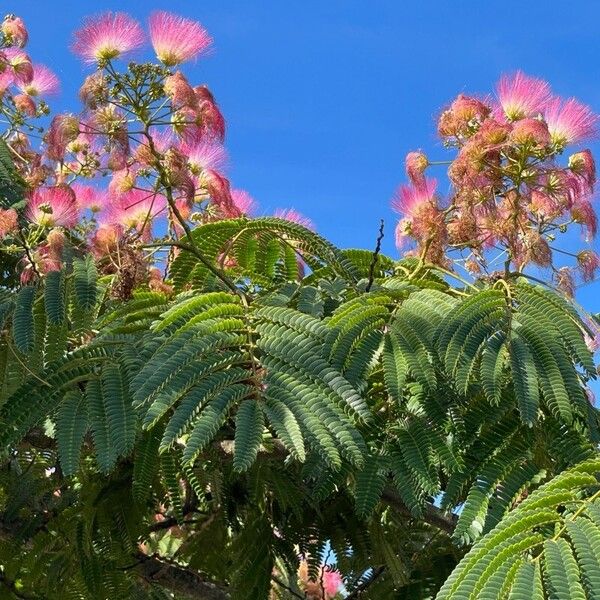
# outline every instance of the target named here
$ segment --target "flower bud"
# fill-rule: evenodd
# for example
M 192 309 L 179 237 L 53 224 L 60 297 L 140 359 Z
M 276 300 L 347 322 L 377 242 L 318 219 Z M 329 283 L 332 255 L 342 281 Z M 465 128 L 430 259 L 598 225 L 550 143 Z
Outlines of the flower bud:
M 14 104 L 17 110 L 30 117 L 34 117 L 36 114 L 36 104 L 34 100 L 29 95 L 25 94 L 18 94 L 13 97 Z
M 88 108 L 94 110 L 106 104 L 108 99 L 108 88 L 105 76 L 101 71 L 98 71 L 88 76 L 87 76 L 79 90 L 79 96 L 84 105 Z
M 9 234 L 17 231 L 18 227 L 18 217 L 17 212 L 13 209 L 0 209 L 0 241 Z
M 174 106 L 179 108 L 185 106 L 189 106 L 193 107 L 197 102 L 196 96 L 194 90 L 184 75 L 179 71 L 165 78 L 164 85 L 164 92 L 171 100 Z
M 570 156 L 568 162 L 568 167 L 575 173 L 582 176 L 590 186 L 593 186 L 596 180 L 596 170 L 594 158 L 590 150 L 586 149 Z
M 428 165 L 428 160 L 425 154 L 420 151 L 415 151 L 407 153 L 405 160 L 405 166 L 407 175 L 411 182 L 416 185 L 420 183 L 424 182 L 424 176 L 423 174 Z

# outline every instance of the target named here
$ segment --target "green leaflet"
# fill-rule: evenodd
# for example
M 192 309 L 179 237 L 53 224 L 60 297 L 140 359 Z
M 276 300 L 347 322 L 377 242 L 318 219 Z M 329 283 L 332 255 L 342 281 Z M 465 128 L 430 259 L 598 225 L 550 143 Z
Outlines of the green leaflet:
M 88 312 L 93 310 L 97 299 L 97 272 L 94 260 L 91 255 L 87 255 L 84 259 L 74 259 L 73 264 L 73 284 L 76 302 L 81 309 Z
M 241 403 L 237 411 L 235 423 L 235 446 L 233 464 L 235 470 L 240 471 L 245 471 L 254 463 L 260 446 L 264 425 L 263 413 L 257 400 L 253 398 L 248 398 Z
M 460 598 L 478 598 L 483 589 L 493 597 L 501 597 L 502 593 L 516 599 L 567 597 L 572 598 L 596 597 L 600 588 L 600 528 L 586 517 L 585 507 L 596 511 L 597 504 L 596 495 L 590 493 L 598 487 L 596 477 L 600 472 L 600 460 L 583 462 L 564 472 L 537 490 L 511 512 L 491 531 L 480 539 L 461 561 L 436 596 L 436 600 Z
M 26 354 L 32 351 L 34 347 L 35 338 L 33 320 L 33 306 L 36 290 L 35 286 L 25 286 L 19 292 L 16 298 L 13 316 L 13 338 L 16 348 L 21 352 Z
M 79 391 L 71 391 L 66 393 L 56 416 L 56 432 L 58 451 L 62 469 L 66 476 L 74 475 L 78 471 L 81 452 L 81 445 L 88 428 L 87 404 L 85 396 Z

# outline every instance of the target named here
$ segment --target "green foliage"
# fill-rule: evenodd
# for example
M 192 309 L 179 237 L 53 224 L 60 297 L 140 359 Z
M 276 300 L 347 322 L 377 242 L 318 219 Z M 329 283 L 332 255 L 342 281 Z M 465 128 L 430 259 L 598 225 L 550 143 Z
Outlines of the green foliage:
M 507 597 L 562 598 L 595 598 L 600 590 L 600 536 L 598 478 L 600 474 L 600 460 L 595 460 L 582 463 L 562 473 L 535 491 L 491 531 L 475 544 L 459 564 L 438 593 L 436 600 L 486 597 L 495 598 Z
M 128 301 L 111 299 L 112 277 L 99 277 L 91 257 L 79 258 L 27 287 L 0 290 L 0 438 L 6 469 L 0 473 L 0 514 L 10 542 L 0 549 L 4 578 L 26 594 L 48 598 L 169 597 L 173 578 L 211 587 L 218 598 L 288 598 L 297 587 L 298 552 L 306 555 L 309 575 L 318 579 L 322 551 L 330 546 L 348 591 L 372 598 L 470 598 L 567 597 L 593 597 L 598 588 L 600 507 L 596 503 L 598 412 L 587 400 L 585 387 L 596 374 L 593 358 L 585 343 L 586 325 L 570 301 L 521 277 L 455 289 L 431 267 L 409 260 L 399 262 L 362 250 L 339 250 L 312 232 L 285 220 L 267 219 L 222 221 L 197 227 L 171 266 L 173 293 L 136 289 Z M 46 580 L 58 572 L 61 584 L 50 590 Z

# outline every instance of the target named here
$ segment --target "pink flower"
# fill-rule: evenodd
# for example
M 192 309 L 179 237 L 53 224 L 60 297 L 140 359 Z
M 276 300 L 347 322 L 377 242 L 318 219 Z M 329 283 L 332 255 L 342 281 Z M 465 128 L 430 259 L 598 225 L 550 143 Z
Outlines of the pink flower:
M 18 217 L 17 212 L 13 209 L 0 209 L 0 241 L 9 234 L 15 232 L 18 228 Z
M 165 11 L 157 11 L 150 16 L 149 22 L 150 38 L 158 59 L 167 66 L 174 66 L 191 59 L 203 52 L 210 46 L 212 40 L 208 33 L 198 22 L 183 18 Z
M 31 222 L 44 227 L 54 227 L 58 226 L 67 227 L 73 227 L 77 224 L 79 216 L 74 193 L 72 189 L 67 186 L 60 186 L 39 188 L 34 191 L 28 203 L 26 211 L 26 216 Z
M 123 194 L 130 191 L 135 185 L 137 176 L 137 172 L 133 169 L 121 169 L 113 172 L 112 178 L 108 187 L 109 193 L 113 196 L 118 198 Z
M 108 254 L 117 249 L 123 236 L 123 229 L 122 225 L 102 222 L 94 234 L 91 240 L 91 248 L 95 255 L 102 256 Z
M 165 93 L 171 100 L 173 105 L 178 108 L 184 106 L 194 106 L 197 102 L 196 96 L 193 88 L 189 83 L 185 75 L 178 71 L 172 75 L 166 77 L 163 86 Z
M 116 58 L 138 48 L 143 44 L 145 37 L 143 31 L 138 22 L 124 12 L 108 12 L 88 18 L 84 21 L 84 25 L 74 33 L 74 41 L 71 49 L 87 63 L 92 63 Z
M 413 184 L 416 184 L 424 182 L 424 176 L 423 174 L 428 165 L 428 160 L 425 154 L 420 151 L 414 151 L 407 154 L 405 160 L 405 165 L 407 176 Z
M 181 152 L 186 156 L 192 172 L 194 175 L 198 175 L 202 170 L 210 169 L 222 171 L 227 163 L 227 154 L 224 148 L 220 143 L 210 140 L 198 141 L 182 142 L 180 145 Z
M 436 192 L 437 182 L 435 179 L 425 179 L 422 185 L 404 185 L 399 187 L 391 204 L 394 210 L 405 217 L 410 218 L 414 217 L 424 205 L 431 205 Z
M 11 45 L 23 47 L 27 44 L 28 38 L 28 32 L 22 19 L 13 15 L 7 15 L 1 25 L 0 30 L 8 39 Z
M 563 208 L 555 198 L 540 190 L 534 189 L 531 192 L 529 209 L 534 213 L 542 217 L 554 219 L 562 213 Z
M 497 85 L 496 91 L 501 106 L 507 118 L 512 121 L 528 117 L 532 117 L 541 112 L 545 107 L 550 98 L 551 91 L 548 83 L 540 79 L 527 76 L 522 71 L 518 71 L 511 75 L 503 75 Z
M 80 122 L 76 116 L 68 114 L 56 115 L 52 120 L 46 137 L 47 147 L 47 154 L 50 159 L 55 160 L 63 160 L 67 147 L 69 143 L 77 139 L 80 131 Z
M 225 218 L 232 218 L 239 217 L 240 214 L 233 202 L 229 180 L 219 173 L 211 169 L 207 169 L 202 172 L 201 183 L 210 197 L 213 204 L 217 206 Z
M 105 75 L 100 71 L 98 71 L 86 77 L 79 91 L 79 97 L 86 107 L 94 110 L 100 106 L 106 104 L 108 96 L 108 88 Z
M 541 147 L 549 145 L 551 140 L 547 125 L 542 121 L 532 118 L 525 118 L 516 122 L 510 134 L 510 141 L 520 145 L 529 145 Z
M 584 336 L 586 344 L 588 348 L 591 352 L 595 352 L 600 350 L 600 325 L 592 318 L 587 317 L 583 319 L 585 324 L 590 331 L 590 333 L 584 330 Z
M 557 288 L 568 296 L 573 298 L 575 291 L 575 284 L 572 272 L 569 267 L 561 267 L 555 272 L 554 276 L 556 283 Z
M 570 156 L 568 162 L 569 168 L 575 173 L 583 177 L 589 186 L 594 186 L 596 179 L 596 168 L 593 156 L 589 149 L 585 149 Z
M 286 220 L 300 225 L 312 231 L 316 229 L 312 221 L 293 208 L 287 209 L 275 209 L 274 216 L 280 219 Z
M 582 198 L 576 201 L 571 210 L 571 216 L 576 223 L 583 225 L 586 235 L 586 240 L 589 241 L 596 236 L 598 224 L 595 210 L 591 203 L 588 199 Z
M 231 192 L 233 203 L 240 213 L 244 215 L 248 215 L 252 213 L 255 209 L 257 203 L 247 191 L 239 189 L 232 189 Z
M 331 571 L 324 568 L 323 577 L 323 588 L 327 596 L 331 598 L 335 596 L 339 590 L 343 582 L 340 573 L 337 571 Z
M 166 210 L 166 200 L 163 196 L 148 190 L 134 189 L 124 195 L 110 208 L 113 218 L 113 222 L 122 225 L 127 228 L 134 228 L 140 231 L 147 229 L 149 231 L 152 220 Z
M 583 280 L 586 282 L 592 281 L 600 265 L 600 257 L 594 252 L 590 250 L 583 250 L 577 254 L 577 262 L 582 275 Z
M 71 188 L 75 194 L 77 207 L 81 210 L 87 209 L 94 213 L 100 212 L 107 205 L 107 198 L 106 193 L 91 186 L 78 183 L 73 183 Z
M 21 112 L 28 116 L 33 117 L 36 115 L 37 109 L 35 101 L 31 97 L 26 94 L 18 94 L 12 97 L 16 108 Z
M 32 63 L 30 58 L 24 51 L 14 48 L 8 48 L 3 51 L 7 61 L 8 70 L 12 73 L 15 82 L 30 83 L 33 78 L 34 72 Z
M 44 65 L 40 64 L 33 64 L 33 79 L 28 83 L 22 83 L 18 84 L 19 89 L 30 96 L 49 95 L 56 94 L 59 90 L 59 81 L 57 76 L 48 68 Z
M 424 179 L 423 183 L 416 185 L 404 185 L 399 187 L 391 204 L 393 209 L 404 216 L 397 225 L 395 232 L 396 247 L 402 248 L 410 235 L 418 239 L 431 234 L 434 230 L 439 229 L 440 221 L 440 212 L 437 206 L 435 195 L 437 183 L 435 179 Z
M 477 128 L 491 113 L 491 108 L 479 99 L 459 94 L 447 110 L 443 112 L 438 121 L 438 131 L 441 137 L 452 137 L 450 136 L 462 137 L 471 135 Z
M 572 98 L 563 102 L 560 98 L 554 97 L 549 101 L 545 110 L 545 117 L 552 140 L 558 146 L 563 147 L 569 144 L 577 143 L 594 137 L 597 133 L 597 127 L 598 118 L 589 107 Z

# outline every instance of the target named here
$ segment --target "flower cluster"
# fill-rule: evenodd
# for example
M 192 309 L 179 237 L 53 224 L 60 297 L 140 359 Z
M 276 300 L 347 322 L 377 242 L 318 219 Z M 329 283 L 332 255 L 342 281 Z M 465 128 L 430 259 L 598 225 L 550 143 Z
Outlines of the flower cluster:
M 316 578 L 311 578 L 309 574 L 308 564 L 306 560 L 302 560 L 298 572 L 298 576 L 305 596 L 307 600 L 329 600 L 339 597 L 339 593 L 343 586 L 343 582 L 340 573 L 330 567 L 322 565 Z
M 512 268 L 521 273 L 528 265 L 551 269 L 558 285 L 572 292 L 576 274 L 586 281 L 593 278 L 600 267 L 600 258 L 590 249 L 575 254 L 576 267 L 557 267 L 554 258 L 556 236 L 577 223 L 583 228 L 587 242 L 596 235 L 597 219 L 592 202 L 596 180 L 595 162 L 590 150 L 582 149 L 559 161 L 569 146 L 579 144 L 596 137 L 598 118 L 589 107 L 572 98 L 565 100 L 553 95 L 548 82 L 518 72 L 499 79 L 494 97 L 480 98 L 460 94 L 439 116 L 438 133 L 445 146 L 455 150 L 456 156 L 450 161 L 447 173 L 451 186 L 450 195 L 444 200 L 436 192 L 436 182 L 424 173 L 433 164 L 422 151 L 410 152 L 406 157 L 406 171 L 410 183 L 399 188 L 392 202 L 392 207 L 402 215 L 396 229 L 397 246 L 402 249 L 411 238 L 417 245 L 415 252 L 424 260 L 446 266 L 453 251 L 459 255 L 455 258 L 473 275 L 487 274 L 499 258 L 507 271 Z
M 208 51 L 212 40 L 201 24 L 160 10 L 149 17 L 148 36 L 156 58 L 155 62 L 132 62 L 121 68 L 118 60 L 143 50 L 148 35 L 140 24 L 128 14 L 107 12 L 87 19 L 74 34 L 72 50 L 87 64 L 96 68 L 82 83 L 79 94 L 83 107 L 80 112 L 55 115 L 45 131 L 37 123 L 50 112 L 43 99 L 59 90 L 58 79 L 47 67 L 33 63 L 23 49 L 29 37 L 22 19 L 9 14 L 2 24 L 0 43 L 0 109 L 8 126 L 2 137 L 7 144 L 26 189 L 26 206 L 21 210 L 5 206 L 0 208 L 0 244 L 4 251 L 21 255 L 21 282 L 26 282 L 61 267 L 65 244 L 93 252 L 103 272 L 120 274 L 130 281 L 124 296 L 142 279 L 156 286 L 163 286 L 161 279 L 174 255 L 173 244 L 195 224 L 248 215 L 257 205 L 246 191 L 233 189 L 226 175 L 227 155 L 223 146 L 225 122 L 216 100 L 206 85 L 193 85 L 178 67 Z M 161 255 L 155 242 L 164 242 L 169 254 Z M 282 213 L 282 217 L 299 220 L 297 213 Z M 168 264 L 155 267 L 161 256 Z M 34 142 L 35 137 L 42 139 L 41 147 Z

